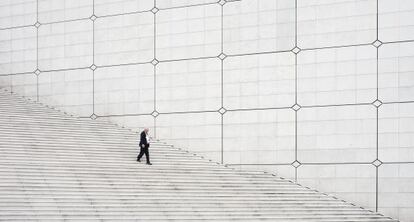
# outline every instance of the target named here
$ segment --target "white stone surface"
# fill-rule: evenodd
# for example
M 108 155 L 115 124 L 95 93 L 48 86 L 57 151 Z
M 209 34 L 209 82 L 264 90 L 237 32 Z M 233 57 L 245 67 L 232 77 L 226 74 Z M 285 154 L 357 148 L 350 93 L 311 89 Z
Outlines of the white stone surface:
M 149 135 L 153 137 L 157 136 L 156 135 L 155 128 L 155 120 L 153 116 L 149 115 L 141 115 L 139 116 L 121 116 L 103 117 L 99 117 L 99 119 L 105 120 L 114 123 L 118 124 L 120 126 L 131 129 L 137 132 L 141 132 L 143 128 L 149 128 L 150 130 Z M 136 139 L 137 143 L 139 140 L 138 136 L 137 135 Z
M 11 76 L 7 75 L 0 75 L 0 88 L 4 89 L 8 91 L 11 91 L 12 84 L 11 80 Z
M 95 14 L 98 16 L 102 16 L 118 14 L 130 13 L 134 12 L 145 11 L 152 9 L 154 6 L 154 2 L 149 0 L 145 1 L 141 0 L 95 0 Z
M 47 72 L 39 74 L 39 98 L 40 102 L 47 104 L 72 114 L 75 114 L 83 116 L 88 116 L 92 114 L 93 110 L 93 93 L 92 89 L 93 85 L 93 75 L 91 70 L 87 69 L 81 70 L 64 71 L 52 72 Z
M 109 17 L 100 18 L 95 21 L 95 63 L 98 65 L 107 65 L 122 64 L 142 62 L 150 62 L 154 57 L 154 32 L 153 15 L 150 11 L 145 13 L 132 14 Z M 105 47 L 109 45 L 112 47 Z
M 220 60 L 216 58 L 201 60 L 193 60 L 174 62 L 167 62 L 158 64 L 156 74 L 156 85 L 157 89 L 156 93 L 157 101 L 157 111 L 162 112 L 196 111 L 213 110 L 218 110 L 221 106 L 221 69 Z
M 414 101 L 414 77 L 413 79 L 414 71 L 414 45 L 413 41 L 408 43 L 404 43 L 384 45 L 379 48 L 379 65 L 378 69 L 379 73 L 379 99 L 384 102 L 413 101 Z
M 414 21 L 412 17 L 414 10 L 414 2 L 409 0 L 395 0 L 391 1 L 387 0 L 378 0 L 379 16 L 379 38 L 383 41 L 391 41 L 406 40 L 410 40 L 414 34 Z
M 262 108 L 289 107 L 295 104 L 295 59 L 293 53 L 288 52 L 286 53 L 268 54 L 248 56 L 233 57 L 229 57 L 224 60 L 224 64 L 223 85 L 224 89 L 223 96 L 225 108 L 230 109 Z
M 331 221 L 334 217 L 341 221 L 366 222 L 398 222 L 398 221 L 328 196 L 285 179 L 258 170 L 240 171 L 214 163 L 182 150 L 164 141 L 152 141 L 150 146 L 151 166 L 136 162 L 138 134 L 102 120 L 79 119 L 5 92 L 0 90 L 0 154 L 2 158 L 0 172 L 0 220 L 33 222 L 42 221 L 137 221 L 180 221 L 207 221 L 212 222 L 235 221 L 268 222 L 281 221 L 288 222 L 305 221 Z M 133 122 L 145 123 L 145 116 L 127 118 Z M 359 172 L 356 176 L 365 176 Z
M 90 117 L 94 112 L 98 117 L 137 131 L 149 126 L 153 135 L 179 147 L 193 151 L 217 162 L 223 161 L 238 169 L 263 170 L 288 178 L 355 203 L 400 219 L 404 222 L 414 222 L 413 193 L 411 189 L 414 178 L 407 171 L 413 171 L 414 55 L 414 2 L 407 0 L 378 0 L 378 31 L 377 29 L 377 0 L 255 0 L 227 1 L 223 6 L 215 0 L 55 0 L 39 0 L 39 25 L 36 29 L 36 0 L 1 0 L 0 5 L 0 87 L 82 117 Z M 372 163 L 377 157 L 377 145 L 379 161 L 384 162 L 379 167 L 379 190 L 378 207 L 375 203 L 376 168 Z M 98 16 L 93 22 L 89 17 L 94 13 Z M 37 69 L 41 71 L 37 77 L 33 72 Z M 88 69 L 95 62 L 96 70 Z M 378 38 L 381 44 L 372 44 Z M 161 9 L 149 11 L 155 6 Z
M 223 145 L 224 151 L 224 162 L 230 164 L 250 164 L 259 163 L 263 164 L 290 163 L 295 160 L 295 125 L 294 123 L 295 115 L 293 110 L 264 110 L 260 111 L 233 111 L 225 113 L 223 117 L 224 124 L 223 135 L 224 141 Z
M 37 80 L 37 76 L 34 74 L 27 74 L 25 75 L 14 75 L 10 76 L 11 80 L 12 87 L 12 91 L 16 93 L 31 99 L 36 100 L 37 94 L 37 84 L 36 86 Z
M 265 172 L 274 174 L 280 177 L 282 177 L 292 181 L 295 181 L 295 169 L 296 168 L 291 165 L 235 165 L 231 165 L 232 168 L 239 169 L 245 171 L 263 171 Z
M 55 21 L 70 20 L 89 18 L 93 13 L 93 0 L 38 0 L 39 4 L 38 6 L 39 10 L 39 22 L 42 23 L 57 22 Z
M 221 150 L 221 117 L 219 113 L 191 113 L 187 114 L 181 114 L 159 115 L 156 120 L 156 132 L 157 138 L 163 138 L 163 140 L 176 145 L 178 147 L 198 153 L 207 159 L 211 159 L 217 162 L 220 162 Z
M 368 43 L 375 41 L 376 37 L 376 0 L 350 0 L 342 1 L 320 0 L 298 0 L 298 46 L 302 48 L 317 48 L 331 46 L 350 45 Z
M 218 2 L 218 0 L 159 0 L 157 1 L 156 2 L 156 6 L 159 8 L 170 8 L 181 7 L 185 7 L 195 5 L 209 4 Z
M 74 21 L 63 23 L 57 23 L 40 26 L 39 31 L 39 70 L 50 70 L 85 67 L 89 67 L 93 61 L 93 36 L 92 34 L 93 30 L 92 21 L 88 20 L 84 20 L 80 21 Z
M 414 158 L 414 148 L 413 150 L 414 142 L 414 104 L 410 103 L 405 104 L 384 104 L 379 111 L 379 124 L 378 122 L 379 129 L 379 159 L 383 161 L 392 162 L 411 162 Z
M 24 27 L 26 28 L 12 29 L 0 30 L 0 74 L 9 74 L 27 72 L 33 72 L 36 68 L 36 27 Z
M 298 169 L 298 182 L 309 187 L 313 188 L 317 187 L 317 189 L 324 192 L 346 200 L 353 200 L 359 203 L 360 206 L 370 209 L 375 208 L 375 195 L 376 179 L 375 181 L 376 170 L 373 165 L 327 165 L 323 166 L 315 165 L 309 165 L 307 166 L 300 166 Z
M 341 104 L 370 103 L 376 100 L 376 50 L 374 46 L 361 46 L 359 47 L 353 47 L 329 49 L 305 51 L 298 53 L 298 101 L 299 105 L 326 105 Z
M 218 56 L 221 52 L 220 48 L 221 34 L 221 9 L 219 4 L 213 4 L 215 5 L 197 6 L 189 8 L 179 8 L 159 11 L 157 14 L 156 27 L 156 40 L 157 60 L 168 60 L 175 59 Z
M 295 1 L 287 0 L 243 0 L 239 2 L 229 3 L 225 5 L 223 10 L 224 14 L 223 35 L 224 39 L 224 52 L 228 54 L 241 54 L 268 51 L 279 51 L 292 49 L 295 45 L 294 39 L 295 33 Z
M 153 66 L 150 64 L 139 65 L 119 66 L 100 68 L 95 71 L 95 92 L 94 96 L 95 100 L 95 113 L 98 115 L 112 115 L 135 114 L 146 114 L 151 113 L 154 109 L 154 98 L 153 94 L 154 90 L 154 81 Z
M 24 75 L 0 75 L 0 88 L 4 89 L 10 92 L 16 93 L 22 96 L 26 97 L 30 99 L 35 100 L 37 99 L 37 76 L 34 74 L 26 74 Z
M 380 167 L 378 172 L 379 178 L 379 194 L 378 198 L 379 204 L 378 203 L 379 211 L 383 213 L 398 219 L 403 222 L 407 221 L 408 222 L 413 221 L 412 213 L 414 210 L 413 204 L 414 200 L 414 179 L 413 164 L 399 164 L 395 165 L 384 165 Z
M 4 0 L 0 2 L 0 29 L 5 28 L 17 26 L 33 25 L 36 21 L 36 0 Z
M 299 161 L 311 163 L 337 163 L 348 162 L 352 163 L 359 162 L 373 162 L 376 158 L 376 111 L 375 107 L 371 105 L 365 106 L 348 106 L 336 107 L 312 108 L 302 108 L 298 113 L 298 157 Z

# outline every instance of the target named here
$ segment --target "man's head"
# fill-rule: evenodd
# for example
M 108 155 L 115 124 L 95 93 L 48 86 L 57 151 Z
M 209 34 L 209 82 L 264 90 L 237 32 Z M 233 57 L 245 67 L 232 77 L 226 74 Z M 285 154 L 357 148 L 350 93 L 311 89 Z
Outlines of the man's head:
M 147 133 L 148 133 L 149 129 L 150 128 L 144 128 L 144 132 Z

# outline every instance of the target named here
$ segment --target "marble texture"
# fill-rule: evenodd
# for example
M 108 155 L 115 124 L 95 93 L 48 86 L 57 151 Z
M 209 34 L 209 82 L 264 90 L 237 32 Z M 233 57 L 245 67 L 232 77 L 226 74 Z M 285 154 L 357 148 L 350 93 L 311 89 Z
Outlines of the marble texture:
M 0 2 L 0 87 L 75 115 L 87 118 L 96 116 L 136 131 L 149 126 L 153 136 L 195 153 L 237 169 L 266 171 L 295 181 L 405 222 L 414 222 L 413 179 L 414 165 L 414 116 L 414 2 L 407 0 L 296 0 L 190 0 L 157 0 L 153 1 L 131 0 L 9 0 Z

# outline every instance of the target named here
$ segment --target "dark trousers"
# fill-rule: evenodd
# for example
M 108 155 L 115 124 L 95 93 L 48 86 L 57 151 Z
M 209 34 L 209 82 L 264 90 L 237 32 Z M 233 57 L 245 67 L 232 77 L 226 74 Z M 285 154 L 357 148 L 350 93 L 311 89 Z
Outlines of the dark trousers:
M 143 155 L 145 154 L 146 158 L 146 162 L 149 163 L 150 163 L 149 152 L 149 144 L 146 144 L 146 146 L 145 144 L 143 148 L 141 144 L 140 147 L 140 152 L 138 156 L 137 155 L 137 160 L 140 160 Z

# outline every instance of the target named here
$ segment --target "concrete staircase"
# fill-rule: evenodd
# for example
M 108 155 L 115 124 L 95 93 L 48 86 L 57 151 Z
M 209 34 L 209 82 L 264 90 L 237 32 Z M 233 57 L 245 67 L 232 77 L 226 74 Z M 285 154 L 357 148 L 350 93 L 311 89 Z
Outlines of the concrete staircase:
M 276 221 L 333 222 L 360 221 L 385 222 L 396 221 L 286 180 L 261 172 L 241 172 L 218 164 L 161 142 L 154 142 L 149 150 L 154 165 L 150 166 L 136 162 L 138 134 L 104 121 L 75 118 L 45 106 L 5 92 L 0 93 L 0 221 L 250 221 Z

